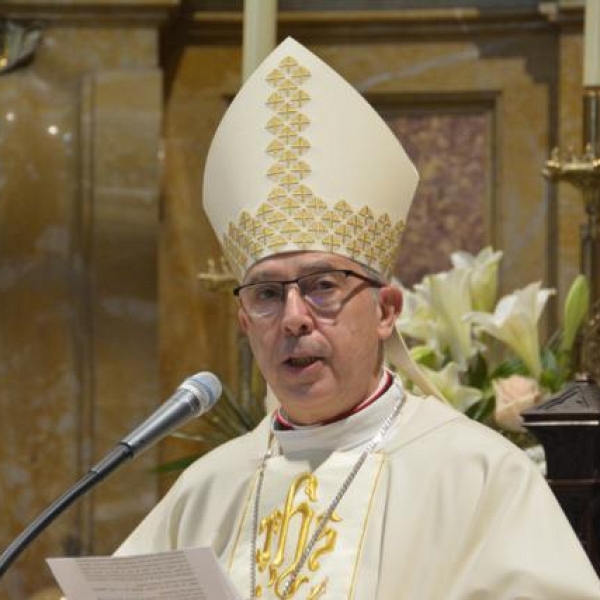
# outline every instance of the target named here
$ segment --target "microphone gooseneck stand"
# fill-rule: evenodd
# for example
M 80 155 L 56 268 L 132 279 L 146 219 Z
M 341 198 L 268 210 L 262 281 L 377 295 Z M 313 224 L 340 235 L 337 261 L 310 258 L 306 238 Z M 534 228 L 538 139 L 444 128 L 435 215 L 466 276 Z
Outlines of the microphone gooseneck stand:
M 201 372 L 188 378 L 181 384 L 172 397 L 161 406 L 145 421 L 123 439 L 64 494 L 42 512 L 7 548 L 0 556 L 0 579 L 13 562 L 34 539 L 58 516 L 75 501 L 111 473 L 124 462 L 135 457 L 159 440 L 194 417 L 200 416 L 212 408 L 222 393 L 222 387 L 217 377 L 210 372 Z
M 7 548 L 0 556 L 0 579 L 14 561 L 36 537 L 74 502 L 101 481 L 123 463 L 134 456 L 134 450 L 126 444 L 122 442 L 93 467 L 66 492 L 43 511 Z

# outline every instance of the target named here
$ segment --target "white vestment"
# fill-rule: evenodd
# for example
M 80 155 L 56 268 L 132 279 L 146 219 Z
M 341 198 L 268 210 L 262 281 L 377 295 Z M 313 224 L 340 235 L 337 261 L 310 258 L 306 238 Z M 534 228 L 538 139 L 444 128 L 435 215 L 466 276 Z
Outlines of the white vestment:
M 404 405 L 380 445 L 367 457 L 311 550 L 289 597 L 300 600 L 309 598 L 371 600 L 499 600 L 520 599 L 553 600 L 600 599 L 600 585 L 593 568 L 546 482 L 526 455 L 502 437 L 432 398 L 422 399 L 406 394 Z M 269 416 L 252 432 L 221 446 L 193 464 L 118 550 L 118 555 L 137 554 L 208 545 L 213 548 L 244 598 L 250 595 L 250 573 L 253 562 L 262 598 L 280 598 L 288 577 L 316 527 L 363 451 L 404 393 L 397 381 L 381 398 L 357 414 L 331 424 L 305 430 L 274 431 Z M 270 444 L 275 452 L 266 462 L 259 501 L 255 561 L 251 560 L 258 467 Z

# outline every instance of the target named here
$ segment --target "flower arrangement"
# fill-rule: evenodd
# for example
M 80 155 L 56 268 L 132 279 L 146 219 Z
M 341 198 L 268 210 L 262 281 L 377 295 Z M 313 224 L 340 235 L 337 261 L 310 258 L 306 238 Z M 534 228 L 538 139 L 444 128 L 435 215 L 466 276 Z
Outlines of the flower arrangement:
M 404 290 L 404 309 L 396 327 L 409 340 L 411 355 L 451 404 L 470 417 L 497 429 L 524 448 L 536 442 L 524 429 L 520 413 L 558 391 L 572 376 L 572 352 L 577 333 L 588 311 L 589 291 L 585 277 L 579 275 L 572 284 L 565 301 L 562 329 L 550 338 L 544 346 L 540 344 L 538 328 L 539 321 L 549 298 L 555 292 L 536 281 L 497 300 L 498 268 L 503 254 L 488 247 L 475 256 L 463 251 L 451 254 L 452 267 L 449 271 L 429 275 L 413 288 Z

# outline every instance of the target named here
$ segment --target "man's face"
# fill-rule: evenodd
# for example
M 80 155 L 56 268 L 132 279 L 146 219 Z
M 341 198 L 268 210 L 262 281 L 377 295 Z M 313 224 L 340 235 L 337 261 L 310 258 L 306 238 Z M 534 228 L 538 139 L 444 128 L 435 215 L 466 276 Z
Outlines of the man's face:
M 349 277 L 347 281 L 348 293 L 340 308 L 335 313 L 321 314 L 302 298 L 297 285 L 287 285 L 283 304 L 277 314 L 264 317 L 252 317 L 240 306 L 239 319 L 242 330 L 247 334 L 258 366 L 288 415 L 297 423 L 308 424 L 330 419 L 354 407 L 376 389 L 381 371 L 382 341 L 390 336 L 401 307 L 401 291 L 389 286 L 376 289 L 357 278 Z M 319 252 L 297 252 L 269 258 L 254 265 L 246 274 L 244 284 L 266 281 L 283 281 L 330 269 L 349 269 L 362 275 L 366 274 L 359 264 L 342 256 Z

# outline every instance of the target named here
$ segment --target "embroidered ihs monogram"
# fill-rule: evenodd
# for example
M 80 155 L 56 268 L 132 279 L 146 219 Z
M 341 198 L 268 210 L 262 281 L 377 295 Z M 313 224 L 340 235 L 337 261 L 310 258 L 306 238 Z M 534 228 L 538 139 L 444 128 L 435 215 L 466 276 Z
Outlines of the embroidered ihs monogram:
M 286 591 L 285 587 L 288 579 L 297 567 L 302 558 L 312 534 L 322 521 L 323 515 L 316 512 L 318 480 L 313 473 L 303 473 L 296 478 L 291 485 L 282 509 L 278 508 L 260 521 L 256 557 L 256 565 L 260 573 L 268 573 L 267 587 L 273 590 L 277 598 L 284 599 L 293 598 L 301 587 L 308 583 L 306 600 L 315 600 L 324 596 L 326 590 L 327 578 L 311 586 L 311 574 L 319 571 L 321 556 L 334 551 L 338 534 L 332 526 L 326 526 L 318 537 L 314 548 L 306 560 L 306 572 L 301 572 Z M 340 522 L 341 518 L 334 511 L 329 522 Z M 263 592 L 262 586 L 258 585 L 256 591 L 256 597 L 261 597 Z

